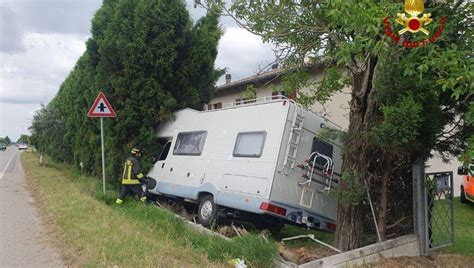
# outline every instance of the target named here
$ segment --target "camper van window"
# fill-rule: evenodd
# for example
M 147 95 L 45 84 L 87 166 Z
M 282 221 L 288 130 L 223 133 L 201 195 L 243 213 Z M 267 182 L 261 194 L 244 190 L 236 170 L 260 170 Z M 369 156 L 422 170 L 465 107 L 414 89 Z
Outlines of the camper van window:
M 161 161 L 166 160 L 168 154 L 170 149 L 171 143 L 171 141 L 167 141 L 163 148 L 163 149 L 158 159 L 158 161 Z
M 266 135 L 265 130 L 260 132 L 247 132 L 239 133 L 237 137 L 233 153 L 233 157 L 260 157 L 262 153 L 265 141 Z
M 312 152 L 317 152 L 323 155 L 327 156 L 331 158 L 333 157 L 333 145 L 325 142 L 314 137 L 312 147 Z M 318 158 L 316 161 L 317 166 L 321 166 L 322 167 L 327 162 L 322 158 Z M 314 159 L 314 155 L 310 160 L 312 162 Z
M 200 131 L 196 132 L 183 132 L 178 134 L 174 148 L 173 155 L 201 155 L 204 143 L 207 135 L 207 131 Z

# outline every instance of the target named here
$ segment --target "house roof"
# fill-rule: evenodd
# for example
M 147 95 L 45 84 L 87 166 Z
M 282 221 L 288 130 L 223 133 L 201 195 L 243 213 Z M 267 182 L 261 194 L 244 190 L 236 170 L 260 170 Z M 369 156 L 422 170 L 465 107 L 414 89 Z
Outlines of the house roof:
M 219 92 L 230 89 L 241 87 L 251 83 L 266 82 L 271 80 L 281 75 L 289 70 L 278 68 L 272 69 L 268 71 L 245 78 L 228 83 L 220 85 L 216 87 L 216 91 Z M 328 64 L 328 61 L 324 59 L 312 64 L 305 64 L 305 68 L 318 68 Z M 289 69 L 294 71 L 294 68 Z
M 234 88 L 246 85 L 250 83 L 265 82 L 275 78 L 282 74 L 285 71 L 279 68 L 276 68 L 256 75 L 245 78 L 228 83 L 218 86 L 217 85 L 216 91 L 219 91 L 227 89 Z

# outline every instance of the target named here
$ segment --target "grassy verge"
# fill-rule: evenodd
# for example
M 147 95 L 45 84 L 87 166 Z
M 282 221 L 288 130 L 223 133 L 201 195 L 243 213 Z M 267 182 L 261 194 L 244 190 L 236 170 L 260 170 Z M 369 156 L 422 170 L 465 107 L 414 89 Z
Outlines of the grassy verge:
M 307 229 L 300 227 L 290 225 L 286 224 L 279 234 L 275 234 L 273 237 L 275 240 L 279 241 L 283 238 L 291 237 L 301 235 L 307 235 L 312 234 L 317 239 L 328 244 L 332 245 L 334 244 L 335 234 L 333 233 L 321 231 L 317 230 Z M 321 245 L 307 238 L 300 239 L 292 240 L 285 242 L 286 247 L 292 248 L 309 247 L 307 248 L 316 247 L 321 247 Z
M 195 232 L 187 228 L 183 222 L 170 213 L 160 210 L 153 206 L 147 206 L 130 200 L 120 207 L 113 204 L 117 192 L 110 190 L 103 197 L 100 184 L 97 180 L 81 175 L 72 167 L 47 161 L 44 166 L 37 166 L 38 155 L 34 153 L 22 153 L 22 163 L 27 175 L 28 182 L 43 211 L 51 221 L 52 229 L 71 253 L 66 255 L 66 262 L 80 266 L 94 266 L 147 267 L 222 266 L 233 258 L 243 258 L 254 267 L 269 267 L 276 252 L 275 243 L 253 234 L 227 241 Z
M 452 253 L 456 253 L 464 255 L 473 258 L 474 254 L 474 204 L 472 203 L 462 204 L 459 197 L 455 197 L 453 203 L 454 201 L 454 217 L 455 237 L 455 241 L 453 245 L 443 250 L 443 252 Z

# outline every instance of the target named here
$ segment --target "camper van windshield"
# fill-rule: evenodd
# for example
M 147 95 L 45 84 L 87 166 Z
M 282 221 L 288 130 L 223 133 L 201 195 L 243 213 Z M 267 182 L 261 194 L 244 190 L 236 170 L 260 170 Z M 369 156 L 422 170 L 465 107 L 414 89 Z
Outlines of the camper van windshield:
M 260 157 L 262 153 L 266 136 L 265 130 L 260 132 L 247 132 L 238 134 L 234 149 L 233 156 L 238 157 Z
M 173 155 L 201 155 L 204 143 L 207 135 L 207 131 L 201 131 L 197 132 L 183 132 L 178 134 L 174 148 Z

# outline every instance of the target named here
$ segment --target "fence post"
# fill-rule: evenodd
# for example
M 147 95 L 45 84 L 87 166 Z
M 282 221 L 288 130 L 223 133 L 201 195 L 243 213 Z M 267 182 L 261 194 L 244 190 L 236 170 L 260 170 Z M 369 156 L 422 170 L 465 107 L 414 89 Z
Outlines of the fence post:
M 424 160 L 418 159 L 413 165 L 412 169 L 413 183 L 413 214 L 414 232 L 419 236 L 419 241 L 420 251 L 421 255 L 426 255 L 428 252 L 428 236 L 426 220 L 426 198 L 425 175 L 425 171 Z

